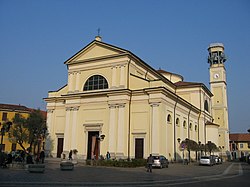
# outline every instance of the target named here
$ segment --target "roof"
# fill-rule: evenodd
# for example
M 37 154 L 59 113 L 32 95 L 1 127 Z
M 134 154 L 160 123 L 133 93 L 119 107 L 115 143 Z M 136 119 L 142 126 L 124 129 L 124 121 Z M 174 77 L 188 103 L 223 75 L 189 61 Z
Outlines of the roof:
M 84 51 L 94 45 L 105 46 L 103 47 L 111 48 L 111 49 L 119 52 L 124 55 L 129 55 L 133 58 L 140 62 L 141 62 L 141 64 L 145 66 L 154 74 L 161 78 L 162 82 L 163 81 L 172 87 L 175 87 L 175 85 L 169 80 L 163 76 L 163 75 L 153 68 L 140 58 L 134 54 L 130 51 L 113 45 L 100 41 L 94 40 L 92 42 L 87 45 L 75 54 L 69 58 L 69 59 L 64 62 L 64 64 L 69 65 L 71 61 L 76 58 Z
M 170 72 L 160 69 L 156 71 L 162 74 L 167 74 L 174 75 L 179 77 L 183 80 L 184 79 L 183 76 L 180 75 L 175 73 Z
M 0 102 L 0 110 L 7 111 L 11 111 L 15 112 L 16 111 L 20 111 L 30 113 L 35 110 L 37 109 L 35 109 L 29 108 L 25 106 L 21 105 L 7 104 L 1 104 Z M 47 114 L 47 112 L 42 110 L 40 110 L 40 111 L 44 118 L 46 118 Z
M 219 127 L 219 125 L 214 123 L 210 121 L 208 121 L 204 124 L 206 125 L 210 125 L 211 127 L 211 125 Z
M 177 87 L 178 88 L 187 88 L 198 87 L 202 87 L 210 96 L 214 96 L 213 95 L 209 89 L 204 85 L 206 84 L 195 82 L 190 82 L 180 81 L 175 83 L 174 83 Z
M 229 134 L 229 137 L 230 141 L 239 141 L 237 142 L 244 141 L 250 141 L 250 134 L 244 133 L 246 134 L 237 133 L 235 134 Z
M 6 104 L 0 104 L 0 110 L 6 110 L 10 111 L 8 110 L 15 111 L 25 111 L 30 112 L 30 109 L 25 106 L 20 105 Z

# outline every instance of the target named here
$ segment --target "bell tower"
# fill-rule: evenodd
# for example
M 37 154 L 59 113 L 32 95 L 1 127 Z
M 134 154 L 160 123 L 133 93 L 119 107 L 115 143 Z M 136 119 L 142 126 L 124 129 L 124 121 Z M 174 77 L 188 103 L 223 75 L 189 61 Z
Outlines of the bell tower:
M 208 50 L 209 54 L 208 58 L 208 62 L 210 65 L 209 72 L 210 70 L 210 87 L 212 94 L 213 92 L 212 103 L 212 115 L 214 120 L 213 123 L 215 123 L 219 125 L 219 142 L 217 146 L 225 153 L 225 151 L 229 151 L 229 132 L 228 115 L 227 92 L 226 71 L 224 63 L 225 63 L 226 59 L 226 57 L 224 53 L 224 47 L 222 43 L 214 43 L 209 45 Z

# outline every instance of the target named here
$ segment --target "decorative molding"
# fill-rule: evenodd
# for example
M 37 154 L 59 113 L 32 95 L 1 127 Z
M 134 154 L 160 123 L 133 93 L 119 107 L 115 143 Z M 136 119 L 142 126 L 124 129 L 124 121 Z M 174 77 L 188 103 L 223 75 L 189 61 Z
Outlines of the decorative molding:
M 156 102 L 158 103 L 150 103 L 150 106 L 153 107 L 159 107 L 160 103 Z
M 54 111 L 54 109 L 49 109 L 48 108 L 47 113 L 53 113 Z
M 99 131 L 101 135 L 102 133 L 102 131 L 103 123 L 85 123 L 84 125 L 83 123 L 84 131 L 84 132 L 91 131 Z
M 66 109 L 65 107 L 66 111 L 78 111 L 80 107 L 81 106 L 74 106 L 70 107 L 66 107 Z

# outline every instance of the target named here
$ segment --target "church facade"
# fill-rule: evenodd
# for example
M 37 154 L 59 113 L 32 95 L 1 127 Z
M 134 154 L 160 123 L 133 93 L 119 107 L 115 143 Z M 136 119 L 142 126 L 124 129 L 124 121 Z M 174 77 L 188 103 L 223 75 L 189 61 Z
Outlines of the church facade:
M 226 92 L 226 73 L 224 65 L 225 60 L 224 53 L 224 48 L 222 44 L 213 44 L 209 46 L 210 79 L 211 91 L 202 83 L 185 82 L 182 76 L 162 70 L 155 70 L 148 64 L 131 52 L 127 50 L 102 42 L 98 35 L 95 40 L 90 43 L 66 61 L 68 72 L 68 83 L 57 91 L 50 91 L 45 99 L 47 103 L 47 123 L 49 136 L 46 147 L 54 157 L 61 157 L 62 153 L 67 155 L 70 150 L 77 149 L 79 159 L 97 159 L 109 152 L 112 158 L 118 159 L 133 158 L 145 158 L 151 153 L 155 155 L 164 155 L 169 159 L 178 160 L 184 157 L 181 141 L 188 139 L 204 145 L 210 141 L 214 143 L 224 151 L 229 150 L 227 101 Z M 195 158 L 195 152 L 190 156 Z

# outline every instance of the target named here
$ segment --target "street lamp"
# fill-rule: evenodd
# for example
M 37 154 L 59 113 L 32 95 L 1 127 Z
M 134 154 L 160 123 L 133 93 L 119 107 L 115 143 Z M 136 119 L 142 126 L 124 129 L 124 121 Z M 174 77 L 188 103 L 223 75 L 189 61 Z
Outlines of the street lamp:
M 177 138 L 178 143 L 180 144 L 181 139 L 179 138 Z M 175 154 L 177 154 L 176 152 Z M 179 146 L 180 148 L 180 145 Z
M 200 160 L 201 154 L 201 141 L 198 142 L 199 147 L 199 151 L 200 151 L 199 155 L 198 160 Z

